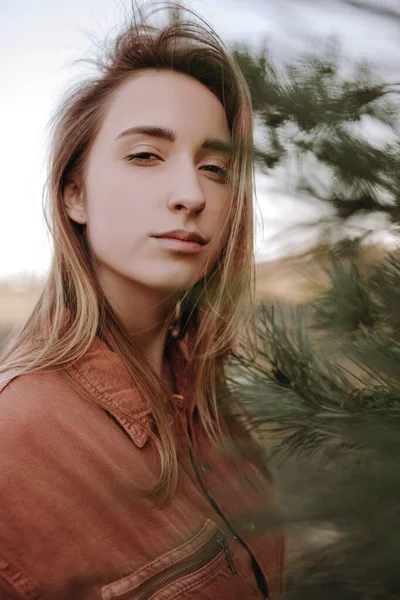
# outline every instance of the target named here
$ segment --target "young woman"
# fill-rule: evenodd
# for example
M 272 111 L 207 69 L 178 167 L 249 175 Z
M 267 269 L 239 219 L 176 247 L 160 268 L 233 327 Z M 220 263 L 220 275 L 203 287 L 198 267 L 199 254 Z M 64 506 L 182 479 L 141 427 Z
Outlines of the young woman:
M 281 599 L 284 545 L 281 531 L 270 523 L 275 509 L 274 489 L 258 464 L 258 452 L 233 414 L 222 412 L 225 362 L 251 307 L 253 290 L 252 135 L 251 99 L 242 75 L 214 31 L 202 21 L 178 21 L 156 29 L 142 15 L 126 26 L 100 62 L 97 76 L 73 89 L 59 109 L 54 122 L 48 182 L 54 257 L 46 287 L 29 320 L 2 358 L 0 417 L 0 599 L 63 600 Z

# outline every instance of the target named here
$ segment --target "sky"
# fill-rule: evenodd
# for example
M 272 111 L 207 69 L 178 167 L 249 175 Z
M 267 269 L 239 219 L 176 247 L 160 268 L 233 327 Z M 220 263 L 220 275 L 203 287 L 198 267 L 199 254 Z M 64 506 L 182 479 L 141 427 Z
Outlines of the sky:
M 0 279 L 16 277 L 21 275 L 42 276 L 48 269 L 51 257 L 51 247 L 42 211 L 42 195 L 46 169 L 46 146 L 49 120 L 67 86 L 79 80 L 87 71 L 87 67 L 73 62 L 93 54 L 93 36 L 101 39 L 121 21 L 123 0 L 12 0 L 0 0 L 0 71 L 2 86 L 0 98 L 0 128 L 2 139 L 0 147 L 1 197 L 0 242 Z M 266 37 L 273 52 L 280 60 L 290 60 L 312 43 L 317 43 L 330 35 L 336 35 L 342 42 L 345 54 L 349 59 L 365 57 L 375 62 L 381 72 L 394 80 L 400 73 L 399 52 L 400 22 L 369 14 L 335 0 L 245 0 L 193 0 L 185 3 L 210 22 L 227 44 L 242 38 L 256 44 L 262 37 Z M 280 234 L 286 224 L 309 219 L 314 208 L 297 205 L 285 187 L 285 173 L 278 173 L 273 177 L 257 176 L 256 245 L 258 259 L 273 259 L 289 249 Z M 296 239 L 296 247 L 300 249 L 311 242 L 310 232 Z

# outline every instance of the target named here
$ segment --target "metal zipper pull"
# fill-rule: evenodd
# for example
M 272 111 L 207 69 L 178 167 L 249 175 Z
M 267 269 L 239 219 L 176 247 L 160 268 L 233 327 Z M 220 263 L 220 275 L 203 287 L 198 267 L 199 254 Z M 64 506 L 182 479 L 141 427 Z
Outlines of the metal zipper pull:
M 217 541 L 221 546 L 224 549 L 228 564 L 232 574 L 236 574 L 236 570 L 234 565 L 233 560 L 226 536 L 224 534 L 220 533 L 217 537 Z

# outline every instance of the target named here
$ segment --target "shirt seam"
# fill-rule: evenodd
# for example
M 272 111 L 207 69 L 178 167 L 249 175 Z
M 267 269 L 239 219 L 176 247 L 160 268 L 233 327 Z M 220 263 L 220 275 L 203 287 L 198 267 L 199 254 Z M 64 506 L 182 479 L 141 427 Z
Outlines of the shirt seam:
M 115 400 L 113 396 L 104 390 L 98 388 L 87 376 L 87 375 L 74 364 L 70 366 L 77 374 L 80 379 L 84 381 L 86 385 L 91 389 L 89 390 L 99 398 L 106 401 L 112 408 L 122 416 L 131 422 L 135 422 L 138 417 L 146 415 L 150 415 L 152 411 L 150 408 L 143 408 L 135 413 L 135 415 L 130 415 L 125 412 L 119 405 Z
M 13 564 L 0 557 L 0 576 L 18 593 L 26 600 L 40 600 L 42 595 L 36 583 Z
M 100 405 L 107 413 L 112 415 L 121 425 L 138 448 L 142 448 L 148 439 L 149 435 L 146 430 L 152 410 L 149 408 L 144 408 L 133 415 L 129 415 L 118 405 L 113 396 L 104 390 L 98 388 L 87 376 L 87 375 L 74 364 L 69 368 L 74 372 L 87 388 L 89 392 L 102 401 Z M 103 405 L 105 401 L 106 406 Z

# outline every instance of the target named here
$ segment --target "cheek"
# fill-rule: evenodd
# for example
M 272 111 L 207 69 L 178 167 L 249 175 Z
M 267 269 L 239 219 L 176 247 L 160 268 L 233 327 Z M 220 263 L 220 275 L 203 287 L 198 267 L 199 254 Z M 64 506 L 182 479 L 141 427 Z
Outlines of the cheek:
M 86 190 L 86 198 L 88 213 L 88 234 L 90 233 L 93 239 L 93 243 L 99 243 L 112 240 L 114 244 L 127 238 L 132 241 L 136 231 L 146 228 L 146 214 L 144 210 L 145 202 L 143 187 L 132 181 L 122 169 L 112 169 L 108 166 L 104 169 L 97 169 L 88 174 Z
M 129 199 L 132 193 L 131 187 L 128 182 L 124 181 L 123 172 L 122 177 L 117 168 L 113 168 L 106 164 L 103 169 L 101 164 L 94 166 L 88 174 L 86 190 L 88 207 L 92 217 L 97 213 L 105 214 L 107 213 L 111 215 L 116 213 L 118 208 L 120 210 L 127 207 Z
M 205 195 L 207 200 L 206 205 L 206 212 L 209 216 L 209 220 L 215 225 L 216 229 L 220 228 L 221 221 L 227 216 L 231 202 L 231 198 L 229 193 L 223 185 L 219 190 L 214 182 L 212 182 L 213 187 L 209 190 L 205 190 Z
M 210 203 L 210 208 L 209 213 L 210 221 L 214 230 L 214 233 L 218 236 L 224 236 L 226 232 L 228 219 L 231 206 L 231 196 L 226 192 L 220 196 L 216 202 Z
M 222 197 L 221 206 L 220 208 L 221 218 L 226 218 L 228 215 L 230 207 L 231 207 L 232 199 L 228 191 L 225 191 L 225 192 Z
M 209 220 L 211 227 L 211 236 L 214 241 L 209 251 L 208 259 L 210 262 L 210 266 L 215 264 L 222 251 L 226 244 L 229 233 L 229 214 L 231 203 L 231 198 L 227 193 L 219 199 L 219 202 L 215 203 L 209 213 Z

